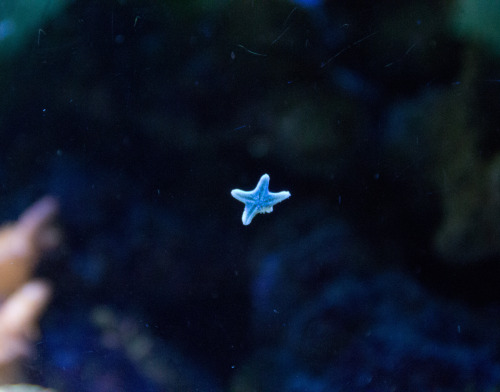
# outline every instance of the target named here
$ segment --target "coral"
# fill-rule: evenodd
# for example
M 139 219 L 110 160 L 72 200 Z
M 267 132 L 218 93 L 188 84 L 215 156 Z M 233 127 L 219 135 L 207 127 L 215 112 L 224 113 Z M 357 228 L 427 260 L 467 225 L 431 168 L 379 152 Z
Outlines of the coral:
M 127 358 L 134 366 L 138 373 L 163 390 L 170 391 L 222 391 L 216 381 L 204 370 L 200 366 L 181 354 L 174 346 L 155 337 L 148 328 L 149 324 L 144 325 L 137 321 L 137 316 L 124 315 L 107 306 L 100 306 L 93 309 L 91 313 L 92 323 L 101 330 L 101 346 L 109 350 L 110 354 L 119 357 L 118 353 L 124 353 Z M 109 379 L 110 377 L 102 376 L 98 377 L 97 372 L 93 371 L 95 383 L 94 390 L 105 390 L 99 386 L 99 379 Z M 112 374 L 114 366 L 106 366 L 107 371 Z
M 56 247 L 60 241 L 60 231 L 52 224 L 58 209 L 57 203 L 53 198 L 45 197 L 26 210 L 15 223 L 5 225 L 0 231 L 0 384 L 11 383 L 23 381 L 23 376 L 21 360 L 30 356 L 33 352 L 32 342 L 39 336 L 37 322 L 47 305 L 51 295 L 51 286 L 47 281 L 31 278 L 38 261 L 44 252 Z
M 52 389 L 49 389 L 34 385 L 22 384 L 18 384 L 16 385 L 0 386 L 0 392 L 56 392 Z

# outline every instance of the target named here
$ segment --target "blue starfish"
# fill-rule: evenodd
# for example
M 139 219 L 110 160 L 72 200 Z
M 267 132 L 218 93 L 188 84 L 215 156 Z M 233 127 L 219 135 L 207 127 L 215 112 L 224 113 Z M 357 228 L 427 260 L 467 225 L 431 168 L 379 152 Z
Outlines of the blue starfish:
M 261 177 L 255 189 L 251 191 L 245 191 L 238 189 L 231 190 L 231 195 L 236 199 L 244 203 L 245 205 L 244 211 L 242 217 L 242 221 L 244 225 L 249 225 L 257 213 L 268 213 L 273 211 L 273 206 L 278 203 L 290 197 L 290 192 L 286 191 L 283 191 L 276 193 L 269 192 L 269 184 L 270 178 L 268 174 L 261 175 Z

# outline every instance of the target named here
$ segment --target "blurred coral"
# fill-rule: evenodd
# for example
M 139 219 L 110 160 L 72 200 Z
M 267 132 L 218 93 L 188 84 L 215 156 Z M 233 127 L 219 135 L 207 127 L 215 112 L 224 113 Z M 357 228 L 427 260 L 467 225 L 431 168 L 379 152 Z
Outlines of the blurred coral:
M 59 231 L 51 224 L 57 212 L 58 208 L 56 201 L 50 197 L 45 197 L 37 202 L 25 211 L 20 217 L 17 223 L 5 225 L 0 231 L 0 299 L 4 298 L 12 293 L 30 278 L 37 263 L 42 253 L 55 247 L 60 242 L 60 236 Z
M 211 391 L 215 392 L 221 390 L 214 378 L 199 365 L 182 355 L 173 345 L 163 341 L 154 336 L 149 329 L 149 324 L 143 325 L 134 316 L 123 315 L 107 306 L 101 306 L 93 309 L 91 316 L 92 323 L 101 330 L 101 346 L 116 352 L 123 352 L 137 370 L 141 374 L 164 390 L 169 391 Z M 98 377 L 95 378 L 94 390 L 106 390 L 98 385 Z
M 38 329 L 37 322 L 41 314 L 46 307 L 51 294 L 51 287 L 48 282 L 41 280 L 30 280 L 37 263 L 44 251 L 50 250 L 57 246 L 61 238 L 59 230 L 52 224 L 58 209 L 57 201 L 50 197 L 45 197 L 26 210 L 15 223 L 5 225 L 0 231 L 0 384 L 18 382 L 23 380 L 23 375 L 20 360 L 29 356 L 33 352 L 32 343 L 38 336 Z
M 0 386 L 0 392 L 56 392 L 52 389 L 44 388 L 36 385 L 20 384 L 16 384 L 18 385 L 12 385 Z

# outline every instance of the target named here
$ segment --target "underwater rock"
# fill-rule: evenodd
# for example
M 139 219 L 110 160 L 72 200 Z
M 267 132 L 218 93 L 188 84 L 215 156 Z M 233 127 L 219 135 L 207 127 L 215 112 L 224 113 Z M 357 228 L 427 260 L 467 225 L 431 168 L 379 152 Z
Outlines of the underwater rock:
M 257 390 L 318 391 L 345 390 L 369 391 L 380 390 L 431 390 L 436 387 L 443 391 L 487 390 L 496 386 L 500 381 L 498 358 L 490 347 L 491 339 L 495 342 L 499 335 L 483 335 L 490 324 L 497 322 L 495 316 L 477 317 L 458 304 L 434 298 L 408 276 L 395 270 L 366 277 L 358 275 L 340 276 L 315 297 L 306 303 L 282 311 L 289 316 L 282 322 L 282 334 L 268 341 L 250 357 L 233 379 L 232 390 L 240 392 Z
M 478 81 L 487 68 L 485 53 L 472 49 L 465 54 L 461 72 L 456 78 L 460 81 L 447 88 L 426 89 L 420 96 L 404 102 L 399 102 L 390 110 L 386 146 L 386 154 L 412 177 L 412 187 L 420 192 L 422 201 L 419 207 L 413 207 L 413 216 L 419 215 L 427 217 L 427 225 L 423 227 L 438 256 L 446 262 L 457 264 L 468 264 L 492 260 L 500 255 L 500 190 L 499 186 L 500 146 L 497 141 L 498 104 L 482 105 L 480 101 L 497 102 L 500 95 L 487 84 Z M 424 205 L 434 199 L 440 206 L 438 211 L 431 211 Z M 404 203 L 415 203 L 417 195 L 413 194 Z M 413 227 L 410 231 L 415 232 L 417 228 Z M 406 223 L 399 222 L 402 228 Z M 405 205 L 401 202 L 400 210 Z

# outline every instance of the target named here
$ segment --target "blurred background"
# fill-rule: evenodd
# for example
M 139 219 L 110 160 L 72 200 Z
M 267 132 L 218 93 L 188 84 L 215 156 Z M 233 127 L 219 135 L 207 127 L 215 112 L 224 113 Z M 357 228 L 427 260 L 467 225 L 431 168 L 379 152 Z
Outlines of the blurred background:
M 483 0 L 415 1 L 242 0 L 236 1 L 25 0 L 0 2 L 0 219 L 13 220 L 36 199 L 48 193 L 59 200 L 63 246 L 40 264 L 36 275 L 49 279 L 54 287 L 53 300 L 43 317 L 35 356 L 25 363 L 30 382 L 63 391 L 314 391 L 500 391 L 500 2 Z M 243 205 L 229 195 L 232 188 L 253 189 L 264 172 L 270 174 L 270 191 L 290 190 L 292 197 L 275 207 L 272 214 L 258 215 L 248 227 L 241 224 Z

